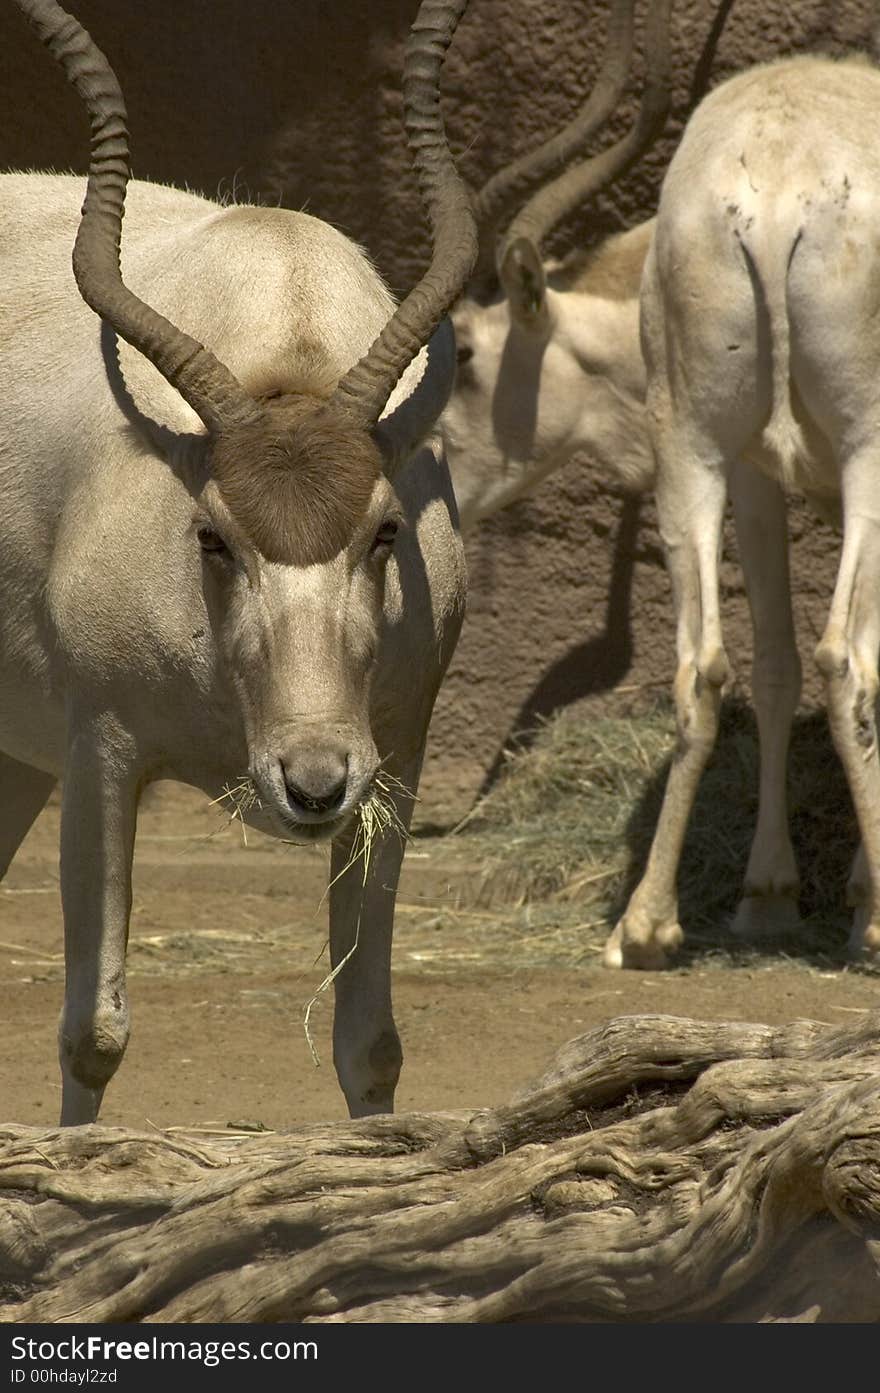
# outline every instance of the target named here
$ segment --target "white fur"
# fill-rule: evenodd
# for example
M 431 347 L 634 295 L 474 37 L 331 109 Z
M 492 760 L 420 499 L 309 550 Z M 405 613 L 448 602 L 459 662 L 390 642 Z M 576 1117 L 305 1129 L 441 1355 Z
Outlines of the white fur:
M 654 484 L 655 451 L 661 462 L 658 499 L 678 613 L 680 747 L 646 874 L 606 949 L 608 965 L 658 965 L 680 941 L 675 888 L 680 846 L 701 770 L 714 738 L 718 695 L 727 670 L 718 615 L 717 552 L 723 502 L 730 492 L 755 634 L 753 686 L 761 743 L 759 813 L 735 929 L 748 933 L 796 923 L 798 880 L 787 824 L 785 773 L 791 720 L 799 698 L 800 670 L 791 614 L 783 488 L 801 488 L 824 517 L 849 517 L 849 540 L 820 661 L 829 676 L 829 710 L 872 853 L 859 856 L 849 886 L 857 907 L 852 952 L 875 953 L 880 840 L 880 792 L 870 698 L 876 687 L 876 618 L 870 602 L 875 561 L 872 442 L 878 422 L 880 162 L 866 136 L 880 112 L 880 74 L 865 62 L 803 58 L 755 68 L 717 89 L 693 116 L 664 184 L 659 217 L 605 243 L 592 256 L 545 268 L 542 302 L 524 309 L 515 283 L 490 307 L 465 299 L 454 313 L 459 350 L 468 354 L 442 422 L 464 528 L 520 496 L 566 461 L 581 455 L 618 485 L 638 491 Z
M 642 330 L 648 377 L 648 421 L 657 463 L 657 503 L 676 605 L 678 666 L 675 688 L 680 739 L 646 872 L 608 946 L 605 960 L 614 965 L 657 965 L 680 940 L 675 885 L 681 843 L 701 772 L 715 738 L 720 694 L 727 670 L 719 613 L 718 552 L 727 486 L 733 485 L 739 535 L 756 632 L 754 685 L 762 752 L 761 808 L 737 925 L 747 930 L 796 921 L 797 876 L 787 826 L 784 785 L 786 750 L 800 683 L 790 606 L 782 486 L 793 486 L 826 501 L 840 495 L 844 534 L 842 558 L 828 623 L 815 655 L 826 680 L 829 720 L 858 814 L 864 847 L 849 885 L 857 910 L 850 947 L 857 957 L 880 952 L 880 769 L 874 708 L 880 635 L 880 261 L 880 155 L 869 135 L 880 117 L 880 72 L 862 61 L 801 58 L 752 69 L 718 88 L 695 112 L 667 174 L 642 290 Z
M 336 982 L 335 1063 L 352 1113 L 390 1110 L 401 1057 L 390 1001 L 389 964 L 394 894 L 403 848 L 394 833 L 376 845 L 366 886 L 360 864 L 346 872 L 356 804 L 368 791 L 378 763 L 415 791 L 432 704 L 462 621 L 464 574 L 453 496 L 441 449 L 429 441 L 390 484 L 381 478 L 358 533 L 332 562 L 310 567 L 270 565 L 244 542 L 235 568 L 199 549 L 199 518 L 235 526 L 213 484 L 194 486 L 204 430 L 192 411 L 149 363 L 123 343 L 119 350 L 124 382 L 121 396 L 98 320 L 79 297 L 71 271 L 71 252 L 84 190 L 79 178 L 37 174 L 0 176 L 0 237 L 4 249 L 0 319 L 0 874 L 59 777 L 64 783 L 61 864 L 68 986 L 60 1034 L 65 1122 L 92 1120 L 128 1040 L 125 955 L 137 800 L 144 785 L 156 777 L 181 778 L 214 798 L 249 774 L 262 802 L 249 815 L 267 831 L 304 839 L 332 832 L 331 954 L 338 963 L 360 932 L 359 947 Z M 332 227 L 300 212 L 219 205 L 178 190 L 135 182 L 130 186 L 123 230 L 123 272 L 132 290 L 215 352 L 249 391 L 326 391 L 367 350 L 394 308 L 389 294 L 360 250 Z M 302 779 L 338 765 L 345 780 L 344 799 L 333 819 L 289 807 L 283 771 Z M 373 539 L 390 509 L 404 516 L 387 575 L 373 558 Z M 392 404 L 404 402 L 425 369 L 414 363 Z M 395 792 L 399 815 L 407 822 L 412 801 Z

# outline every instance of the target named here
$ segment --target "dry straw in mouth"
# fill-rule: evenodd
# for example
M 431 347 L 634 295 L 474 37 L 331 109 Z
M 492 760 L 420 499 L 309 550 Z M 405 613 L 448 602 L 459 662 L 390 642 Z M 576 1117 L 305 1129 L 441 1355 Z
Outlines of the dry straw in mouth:
M 228 826 L 236 819 L 240 823 L 244 845 L 247 847 L 246 815 L 255 808 L 260 809 L 262 805 L 255 785 L 249 775 L 241 775 L 237 784 L 225 784 L 221 795 L 212 801 L 209 806 L 223 805 L 227 807 L 231 806 Z

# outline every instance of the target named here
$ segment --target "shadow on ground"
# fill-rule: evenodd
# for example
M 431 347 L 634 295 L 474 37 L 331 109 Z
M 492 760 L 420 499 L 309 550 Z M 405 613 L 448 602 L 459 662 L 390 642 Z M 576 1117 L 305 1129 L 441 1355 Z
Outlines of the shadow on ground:
M 689 930 L 682 962 L 708 947 L 723 945 L 727 951 L 738 951 L 725 928 L 739 900 L 757 815 L 759 762 L 757 729 L 752 708 L 740 697 L 724 701 L 716 750 L 702 778 L 683 851 L 679 877 L 680 917 Z M 801 884 L 800 907 L 803 921 L 795 933 L 762 937 L 759 946 L 767 950 L 793 948 L 800 957 L 814 955 L 844 961 L 849 915 L 845 901 L 847 879 L 858 842 L 858 828 L 843 770 L 835 752 L 824 713 L 816 712 L 797 717 L 793 726 L 788 775 L 789 823 Z M 628 862 L 612 912 L 618 918 L 643 872 L 660 809 L 670 763 L 669 756 L 644 785 L 625 827 Z
M 633 651 L 632 592 L 642 501 L 639 496 L 623 497 L 614 547 L 611 576 L 602 629 L 577 645 L 548 667 L 517 713 L 480 787 L 478 798 L 487 796 L 505 769 L 507 751 L 512 748 L 523 750 L 529 748 L 540 731 L 541 725 L 563 706 L 597 693 L 610 691 L 622 682 L 631 668 Z
M 509 753 L 496 785 L 446 845 L 459 848 L 467 864 L 481 867 L 470 903 L 500 912 L 515 935 L 512 912 L 524 913 L 521 930 L 549 937 L 557 930 L 568 961 L 599 950 L 642 875 L 659 812 L 675 740 L 675 722 L 670 703 L 664 700 L 624 717 L 596 717 L 574 706 L 539 724 L 527 743 Z M 844 965 L 849 921 L 845 888 L 859 834 L 846 783 L 822 713 L 803 713 L 793 725 L 788 782 L 790 825 L 801 881 L 801 925 L 783 936 L 764 934 L 753 943 L 733 938 L 727 926 L 739 900 L 757 814 L 758 794 L 758 740 L 753 712 L 744 698 L 732 696 L 724 700 L 717 746 L 701 781 L 682 856 L 679 877 L 680 919 L 687 937 L 679 965 L 720 954 L 728 961 L 769 954 L 829 966 Z

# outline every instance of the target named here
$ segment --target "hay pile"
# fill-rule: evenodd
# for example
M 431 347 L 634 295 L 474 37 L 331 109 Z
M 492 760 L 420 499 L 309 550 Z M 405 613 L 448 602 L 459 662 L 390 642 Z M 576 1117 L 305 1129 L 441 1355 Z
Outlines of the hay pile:
M 674 714 L 668 701 L 620 718 L 594 717 L 573 706 L 542 725 L 529 744 L 509 753 L 500 780 L 456 833 L 483 866 L 481 897 L 484 904 L 540 907 L 562 926 L 571 915 L 603 932 L 615 922 L 642 871 L 659 810 L 675 736 Z M 753 714 L 740 698 L 725 701 L 717 749 L 704 775 L 686 843 L 679 880 L 681 917 L 698 941 L 725 943 L 724 924 L 738 901 L 757 811 L 758 745 Z M 798 935 L 801 950 L 825 948 L 835 956 L 846 937 L 845 883 L 858 835 L 845 781 L 821 713 L 797 719 L 791 747 L 789 786 L 792 833 L 802 881 L 802 906 L 808 933 Z

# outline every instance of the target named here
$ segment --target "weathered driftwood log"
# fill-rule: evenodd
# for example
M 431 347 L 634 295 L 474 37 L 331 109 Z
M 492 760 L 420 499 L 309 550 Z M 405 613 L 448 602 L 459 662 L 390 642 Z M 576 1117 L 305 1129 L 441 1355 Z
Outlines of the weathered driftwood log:
M 4 1320 L 345 1321 L 579 1321 L 776 1320 L 875 1321 L 880 1316 L 880 1020 L 880 1011 L 843 1030 L 801 1020 L 783 1028 L 649 1016 L 620 1018 L 565 1046 L 546 1075 L 505 1107 L 473 1114 L 404 1115 L 230 1139 L 133 1132 L 104 1126 L 47 1131 L 17 1126 L 0 1127 L 0 1274 Z

